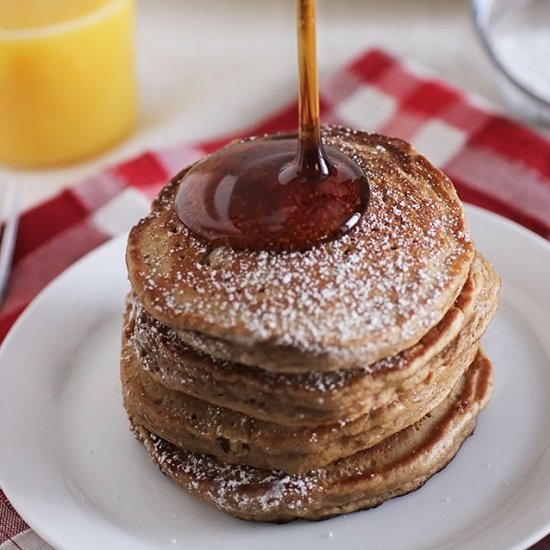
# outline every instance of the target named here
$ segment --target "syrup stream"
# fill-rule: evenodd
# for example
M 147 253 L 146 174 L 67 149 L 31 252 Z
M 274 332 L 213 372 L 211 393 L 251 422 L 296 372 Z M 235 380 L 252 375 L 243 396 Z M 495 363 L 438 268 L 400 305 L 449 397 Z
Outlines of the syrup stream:
M 299 86 L 299 133 L 297 137 L 277 135 L 234 143 L 216 152 L 199 162 L 186 173 L 176 196 L 175 207 L 180 220 L 198 237 L 216 246 L 226 246 L 255 250 L 302 251 L 320 243 L 336 239 L 356 225 L 368 204 L 370 194 L 368 184 L 361 169 L 353 160 L 337 149 L 323 146 L 321 135 L 315 28 L 315 0 L 296 0 L 297 13 Z
M 296 0 L 297 16 L 298 56 L 299 78 L 299 147 L 296 161 L 299 167 L 300 173 L 307 177 L 316 177 L 325 176 L 329 174 L 328 162 L 321 139 L 318 77 L 316 45 L 316 25 L 315 0 Z

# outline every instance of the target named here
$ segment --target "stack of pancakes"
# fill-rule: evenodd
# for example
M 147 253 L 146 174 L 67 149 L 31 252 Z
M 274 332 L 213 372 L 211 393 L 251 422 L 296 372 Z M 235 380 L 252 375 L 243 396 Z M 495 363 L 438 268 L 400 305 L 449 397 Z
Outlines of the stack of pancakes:
M 479 340 L 496 310 L 499 279 L 469 239 L 463 208 L 449 179 L 404 141 L 331 126 L 323 131 L 323 141 L 351 156 L 363 168 L 371 187 L 371 205 L 356 227 L 345 236 L 303 252 L 248 251 L 212 246 L 196 238 L 179 220 L 174 209 L 174 197 L 189 168 L 173 179 L 153 202 L 151 213 L 132 229 L 126 255 L 131 286 L 123 338 L 121 369 L 125 407 L 133 430 L 161 470 L 191 492 L 244 520 L 287 521 L 297 518 L 320 519 L 377 505 L 389 498 L 414 490 L 449 462 L 474 427 L 478 415 L 491 397 L 493 368 L 479 348 Z

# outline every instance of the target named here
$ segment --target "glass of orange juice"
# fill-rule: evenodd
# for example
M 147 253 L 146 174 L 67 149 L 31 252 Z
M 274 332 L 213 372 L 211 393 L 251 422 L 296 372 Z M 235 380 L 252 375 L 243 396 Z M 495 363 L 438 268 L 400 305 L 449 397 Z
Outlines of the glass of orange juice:
M 134 124 L 136 112 L 136 97 L 133 52 L 133 28 L 134 0 L 0 0 L 0 163 L 22 167 L 38 167 L 72 162 L 99 152 L 127 135 Z

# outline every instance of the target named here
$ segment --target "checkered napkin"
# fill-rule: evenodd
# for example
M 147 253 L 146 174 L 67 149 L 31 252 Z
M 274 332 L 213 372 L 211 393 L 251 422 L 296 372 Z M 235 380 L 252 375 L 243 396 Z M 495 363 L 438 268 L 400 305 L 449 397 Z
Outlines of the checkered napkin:
M 321 94 L 322 119 L 324 123 L 336 123 L 397 136 L 409 141 L 452 178 L 462 199 L 511 218 L 546 238 L 550 238 L 550 142 L 518 124 L 495 113 L 478 99 L 468 96 L 415 66 L 399 61 L 378 50 L 370 50 L 350 64 L 323 80 Z M 204 143 L 184 143 L 166 150 L 150 152 L 100 173 L 65 190 L 48 201 L 24 213 L 21 218 L 12 274 L 7 296 L 0 314 L 0 340 L 15 320 L 37 293 L 75 260 L 114 236 L 125 231 L 147 211 L 148 204 L 163 183 L 188 163 L 224 144 L 235 135 Z M 25 525 L 0 490 L 0 549 L 44 550 L 50 548 Z M 239 134 L 244 135 L 295 129 L 297 125 L 297 107 L 295 103 Z

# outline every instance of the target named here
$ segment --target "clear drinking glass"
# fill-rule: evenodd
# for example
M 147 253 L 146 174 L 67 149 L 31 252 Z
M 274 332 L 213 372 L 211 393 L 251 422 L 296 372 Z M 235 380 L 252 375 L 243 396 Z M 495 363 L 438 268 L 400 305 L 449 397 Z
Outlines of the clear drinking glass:
M 471 0 L 474 22 L 482 43 L 494 67 L 496 78 L 504 99 L 513 110 L 535 121 L 550 124 L 550 0 Z

